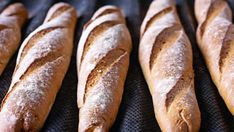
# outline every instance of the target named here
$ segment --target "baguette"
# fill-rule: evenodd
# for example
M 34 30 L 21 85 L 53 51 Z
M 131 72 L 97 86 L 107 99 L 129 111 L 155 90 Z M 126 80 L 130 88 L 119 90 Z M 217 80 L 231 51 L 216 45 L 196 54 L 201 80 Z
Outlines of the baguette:
M 175 4 L 173 0 L 154 0 L 151 4 L 144 20 L 141 27 L 141 38 L 139 48 L 139 59 L 142 69 L 152 97 L 154 110 L 156 118 L 162 131 L 172 131 L 176 132 L 189 131 L 199 131 L 201 119 L 200 118 L 200 113 L 198 105 L 195 94 L 194 85 L 194 74 L 192 64 L 192 50 L 190 42 L 184 31 L 177 14 Z
M 19 45 L 21 37 L 21 29 L 23 25 L 27 19 L 28 16 L 27 11 L 23 5 L 19 3 L 15 3 L 7 7 L 0 15 L 0 77 L 7 64 L 10 59 L 15 52 Z
M 60 88 L 61 84 L 69 65 L 72 52 L 73 42 L 73 38 L 74 30 L 76 22 L 76 12 L 74 8 L 67 4 L 63 3 L 59 3 L 50 8 L 48 13 L 43 24 L 30 34 L 24 41 L 19 51 L 17 59 L 16 66 L 13 76 L 11 84 L 9 90 L 2 103 L 0 111 L 0 132 L 17 131 L 39 131 L 42 127 L 55 100 L 57 92 Z
M 209 71 L 212 79 L 218 90 L 220 94 L 227 106 L 230 112 L 234 115 L 234 26 L 232 23 L 232 13 L 230 8 L 225 0 L 196 0 L 195 5 L 195 12 L 197 20 L 199 24 L 197 31 L 197 39 L 199 47 L 202 53 Z
M 128 30 L 125 24 L 125 20 L 120 11 L 117 7 L 111 6 L 106 6 L 99 9 L 85 26 L 79 43 L 77 55 L 78 86 L 78 106 L 80 110 L 79 113 L 79 125 L 78 129 L 80 132 L 89 131 L 108 131 L 114 122 L 117 115 L 118 110 L 122 97 L 123 90 L 129 64 L 129 56 L 131 49 L 131 38 Z

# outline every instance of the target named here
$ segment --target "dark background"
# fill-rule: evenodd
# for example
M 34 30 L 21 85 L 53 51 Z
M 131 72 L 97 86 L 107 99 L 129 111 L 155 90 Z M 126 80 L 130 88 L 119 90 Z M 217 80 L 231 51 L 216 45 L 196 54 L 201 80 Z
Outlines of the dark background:
M 76 62 L 76 50 L 83 26 L 90 18 L 94 12 L 100 7 L 109 4 L 118 6 L 124 11 L 127 21 L 128 27 L 132 36 L 133 44 L 133 49 L 131 55 L 129 71 L 127 77 L 122 101 L 117 118 L 111 130 L 112 131 L 140 131 L 148 132 L 161 131 L 155 119 L 151 96 L 149 92 L 148 87 L 144 79 L 138 60 L 139 30 L 143 19 L 151 1 L 152 0 L 62 0 L 61 1 L 70 3 L 77 9 L 78 15 L 72 60 L 70 66 L 57 97 L 54 105 L 42 130 L 43 131 L 58 132 L 77 131 L 78 117 L 78 112 L 76 100 L 77 85 Z M 193 51 L 195 79 L 195 88 L 202 119 L 200 131 L 221 132 L 225 132 L 234 131 L 234 118 L 228 110 L 224 103 L 211 79 L 201 54 L 197 46 L 195 35 L 195 32 L 197 25 L 194 15 L 194 0 L 176 0 L 178 12 L 185 30 L 189 37 L 193 47 Z M 22 40 L 31 32 L 42 23 L 49 8 L 55 3 L 59 2 L 60 0 L 0 0 L 0 11 L 5 8 L 8 4 L 16 2 L 21 2 L 26 6 L 30 13 L 30 19 L 25 26 L 22 32 L 23 36 Z M 0 78 L 0 102 L 8 90 L 15 65 L 17 52 L 10 61 L 7 67 Z M 229 0 L 229 5 L 232 7 L 234 15 L 234 0 Z

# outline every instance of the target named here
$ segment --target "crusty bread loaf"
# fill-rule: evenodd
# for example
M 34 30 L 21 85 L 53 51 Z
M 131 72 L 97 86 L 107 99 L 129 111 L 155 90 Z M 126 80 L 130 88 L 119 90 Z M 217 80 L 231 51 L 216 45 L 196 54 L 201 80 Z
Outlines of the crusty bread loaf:
M 19 51 L 17 61 L 16 67 L 13 75 L 12 82 L 10 86 L 9 90 L 2 103 L 0 111 L 0 132 L 17 131 L 38 131 L 43 125 L 54 102 L 56 96 L 69 65 L 72 52 L 73 42 L 73 38 L 74 30 L 76 22 L 76 12 L 74 8 L 67 4 L 63 3 L 58 3 L 51 8 L 48 13 L 44 23 L 28 36 L 24 41 Z
M 183 29 L 178 16 L 176 10 L 175 4 L 173 0 L 155 0 L 151 4 L 144 20 L 141 27 L 141 39 L 139 49 L 139 60 L 152 97 L 155 115 L 160 127 L 162 131 L 175 132 L 189 131 L 191 132 L 195 131 L 199 131 L 200 125 L 200 113 L 194 90 L 194 76 L 192 64 L 192 51 L 190 42 Z
M 230 112 L 234 115 L 234 26 L 232 23 L 232 15 L 231 10 L 227 3 L 227 1 L 223 0 L 196 0 L 195 7 L 196 18 L 197 18 L 199 25 L 197 31 L 197 39 L 199 47 L 205 59 L 206 64 L 211 75 L 212 80 L 217 87 L 219 92 L 226 104 Z
M 0 15 L 0 75 L 1 75 L 3 71 L 11 57 L 15 52 L 19 45 L 21 37 L 21 29 L 23 25 L 27 19 L 27 11 L 23 5 L 19 3 L 15 3 L 7 7 Z
M 115 120 L 121 100 L 124 86 L 125 79 L 127 74 L 129 63 L 129 56 L 131 48 L 131 40 L 129 32 L 125 24 L 125 20 L 121 13 L 119 9 L 113 6 L 106 6 L 101 8 L 96 12 L 92 18 L 85 26 L 79 43 L 77 55 L 78 86 L 78 106 L 80 110 L 79 113 L 79 132 L 90 131 L 108 131 L 112 125 Z

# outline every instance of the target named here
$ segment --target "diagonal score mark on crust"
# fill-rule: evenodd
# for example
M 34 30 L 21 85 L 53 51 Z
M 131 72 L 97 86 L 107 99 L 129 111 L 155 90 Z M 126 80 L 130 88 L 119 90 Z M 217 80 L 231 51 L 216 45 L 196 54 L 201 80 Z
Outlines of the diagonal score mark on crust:
M 112 50 L 111 50 L 107 53 L 105 57 L 104 57 L 98 62 L 96 66 L 91 72 L 88 76 L 86 84 L 85 89 L 84 95 L 90 90 L 93 88 L 93 87 L 98 81 L 110 68 L 113 65 L 118 62 L 119 62 L 120 59 L 128 53 L 123 49 L 114 49 Z M 82 102 L 85 102 L 85 98 L 87 98 L 84 96 L 84 101 Z
M 20 55 L 19 62 L 19 64 L 16 66 L 15 71 L 18 70 L 18 65 L 20 65 L 20 63 L 29 50 L 29 49 L 35 45 L 33 44 L 37 44 L 35 43 L 40 40 L 42 37 L 45 37 L 45 35 L 55 30 L 56 29 L 61 29 L 66 28 L 61 26 L 57 26 L 55 27 L 50 27 L 42 30 L 33 35 L 28 41 L 24 48 L 23 49 Z
M 48 22 L 57 17 L 63 13 L 69 10 L 70 9 L 72 8 L 69 6 L 68 6 L 65 5 L 60 7 L 54 12 L 53 13 L 50 17 L 46 22 Z
M 105 16 L 103 15 L 107 15 L 114 14 L 112 13 L 118 14 L 119 17 L 122 18 L 122 14 L 120 10 L 117 8 L 113 7 L 109 7 L 109 8 L 104 9 L 106 10 L 100 11 L 100 9 L 95 13 L 91 19 L 91 20 L 88 21 L 83 27 L 83 29 L 85 29 L 94 21 L 100 17 Z
M 150 70 L 152 70 L 153 66 L 154 64 L 155 66 L 155 62 L 159 53 L 163 48 L 163 46 L 168 45 L 174 44 L 177 40 L 179 36 L 182 33 L 177 31 L 183 30 L 182 29 L 181 25 L 177 24 L 175 24 L 171 26 L 162 30 L 158 36 L 156 38 L 151 51 L 149 66 L 150 66 Z
M 93 123 L 90 125 L 89 126 L 85 131 L 88 132 L 94 132 L 97 127 L 100 127 L 101 123 Z
M 119 9 L 113 8 L 109 8 L 107 9 L 106 9 L 101 12 L 98 13 L 100 14 L 94 14 L 97 16 L 93 16 L 90 21 L 89 21 L 84 25 L 84 29 L 85 29 L 94 21 L 100 17 L 105 16 L 103 15 L 108 15 L 112 13 L 116 13 L 120 15 L 118 16 L 123 16 L 119 14 L 121 14 Z
M 149 27 L 151 27 L 154 22 L 164 16 L 166 15 L 164 14 L 167 14 L 173 11 L 173 7 L 168 7 L 159 12 L 149 19 L 142 34 L 142 37 L 146 31 L 147 31 Z
M 207 26 L 208 24 L 209 26 L 209 23 L 217 17 L 217 16 L 225 6 L 225 2 L 221 0 L 220 2 L 219 0 L 217 1 L 212 2 L 209 9 L 208 8 L 208 12 L 205 20 L 201 25 L 200 30 L 200 36 L 202 37 L 204 33 Z
M 28 76 L 34 72 L 32 71 L 34 71 L 40 68 L 44 65 L 48 63 L 48 62 L 52 62 L 56 60 L 61 57 L 62 57 L 61 53 L 60 52 L 56 54 L 53 52 L 48 53 L 46 56 L 45 56 L 34 60 L 23 74 L 21 75 L 19 80 L 23 80 L 27 77 L 30 77 Z M 1 111 L 3 104 L 4 106 L 5 100 L 10 93 L 19 85 L 20 81 L 19 81 L 14 84 L 13 85 L 11 88 L 11 90 L 7 93 L 2 102 L 0 110 Z
M 115 13 L 120 13 L 120 10 L 116 8 L 109 8 L 105 10 L 104 11 L 99 13 L 98 15 L 91 19 L 93 19 L 93 20 L 98 18 L 107 14 L 113 13 L 117 12 Z
M 234 52 L 233 49 L 234 51 L 233 41 L 234 43 L 234 25 L 230 24 L 228 27 L 227 31 L 226 32 L 225 38 L 223 40 L 220 52 L 219 65 L 219 69 L 222 74 L 223 70 L 221 70 L 225 67 L 223 66 L 225 62 L 226 61 L 228 56 L 231 53 L 229 52 Z
M 84 46 L 83 52 L 81 56 L 81 58 L 80 65 L 81 65 L 83 60 L 86 55 L 86 54 L 92 45 L 93 43 L 96 39 L 97 38 L 100 36 L 102 36 L 105 31 L 118 24 L 120 24 L 120 22 L 118 21 L 107 21 L 99 25 L 92 30 L 88 36 L 88 38 L 85 43 Z
M 49 62 L 53 62 L 53 61 L 62 56 L 63 55 L 59 52 L 60 53 L 50 52 L 48 54 L 40 58 L 35 59 L 29 66 L 25 72 L 24 72 L 20 78 L 21 81 L 24 77 L 25 76 L 29 75 L 29 73 L 31 73 L 35 70 L 39 68 Z
M 167 110 L 167 112 L 170 107 L 172 103 L 176 97 L 177 96 L 184 90 L 188 88 L 191 88 L 189 87 L 193 80 L 192 76 L 188 74 L 185 74 L 187 72 L 184 72 L 184 74 L 185 75 L 183 75 L 178 79 L 176 83 L 170 90 L 166 95 L 165 106 Z
M 91 19 L 91 20 L 87 22 L 84 26 L 84 30 L 85 29 L 94 21 L 100 17 L 106 15 L 113 13 L 120 13 L 119 9 L 112 8 L 108 8 L 110 9 L 107 9 L 101 12 L 92 18 Z
M 7 14 L 7 16 L 21 16 L 21 12 L 12 12 L 14 13 Z
M 0 31 L 4 30 L 5 29 L 10 28 L 6 25 L 0 24 Z

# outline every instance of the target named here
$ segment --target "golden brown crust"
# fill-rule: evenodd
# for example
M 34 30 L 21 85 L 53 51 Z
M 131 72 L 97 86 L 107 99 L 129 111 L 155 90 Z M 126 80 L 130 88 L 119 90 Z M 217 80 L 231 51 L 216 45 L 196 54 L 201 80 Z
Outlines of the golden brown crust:
M 77 55 L 78 86 L 78 106 L 80 110 L 79 113 L 79 128 L 78 128 L 80 132 L 87 131 L 108 131 L 112 125 L 116 117 L 121 100 L 125 80 L 129 64 L 129 56 L 131 48 L 131 40 L 130 35 L 126 26 L 124 18 L 121 13 L 119 9 L 113 6 L 106 6 L 101 8 L 96 12 L 92 18 L 85 26 L 82 35 L 80 39 Z
M 197 32 L 197 38 L 198 44 L 201 50 L 208 68 L 211 75 L 212 79 L 217 87 L 219 92 L 226 104 L 230 112 L 234 115 L 234 57 L 234 26 L 232 23 L 232 15 L 231 10 L 227 3 L 227 1 L 223 0 L 196 0 L 195 7 L 196 18 L 197 18 L 199 24 Z
M 19 3 L 15 3 L 7 7 L 0 15 L 0 75 L 2 73 L 11 57 L 14 53 L 18 47 L 20 42 L 21 36 L 21 29 L 23 25 L 27 19 L 27 11 L 23 5 Z
M 74 30 L 76 22 L 76 12 L 74 8 L 67 4 L 63 3 L 58 3 L 51 8 L 48 13 L 44 23 L 28 36 L 24 41 L 19 51 L 16 66 L 10 87 L 8 92 L 3 101 L 1 105 L 0 118 L 0 131 L 38 131 L 43 125 L 54 102 L 56 96 L 69 65 L 72 51 L 73 43 L 73 38 Z M 67 7 L 67 10 L 59 10 L 63 7 Z
M 194 90 L 194 76 L 192 64 L 192 52 L 191 45 L 183 29 L 179 19 L 176 12 L 176 8 L 173 0 L 155 0 L 151 4 L 144 20 L 141 27 L 141 40 L 139 48 L 139 59 L 143 72 L 151 93 L 153 100 L 155 115 L 160 127 L 162 131 L 199 131 L 200 125 L 200 113 Z

